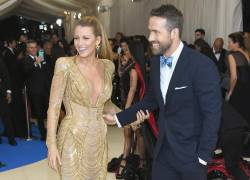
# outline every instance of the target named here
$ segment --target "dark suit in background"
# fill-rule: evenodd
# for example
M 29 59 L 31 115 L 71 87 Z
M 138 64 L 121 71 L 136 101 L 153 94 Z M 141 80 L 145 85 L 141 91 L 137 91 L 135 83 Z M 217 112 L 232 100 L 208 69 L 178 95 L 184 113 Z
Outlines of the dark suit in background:
M 48 79 L 47 70 L 47 63 L 44 59 L 40 64 L 35 65 L 34 63 L 35 61 L 32 56 L 28 55 L 27 55 L 24 62 L 24 67 L 26 75 L 26 84 L 28 97 L 31 105 L 32 117 L 37 118 L 38 122 L 39 129 L 41 134 L 41 140 L 45 140 L 46 136 L 46 131 L 44 125 L 44 120 L 46 117 L 46 113 L 48 105 L 47 89 L 48 83 L 47 84 Z
M 11 86 L 10 85 L 10 80 L 8 72 L 6 67 L 3 61 L 2 62 L 2 58 L 0 58 L 0 116 L 4 124 L 6 135 L 8 136 L 9 140 L 14 139 L 14 132 L 13 125 L 10 114 L 9 106 L 6 98 L 7 94 L 7 90 L 10 90 Z
M 227 50 L 225 50 L 224 48 L 219 52 L 217 52 L 213 51 L 213 59 L 217 60 L 215 61 L 218 69 L 220 73 L 221 74 L 225 74 L 226 70 L 226 58 Z M 219 54 L 219 59 L 217 59 L 216 54 Z
M 17 59 L 17 58 L 14 51 L 12 51 L 8 48 L 6 48 L 6 51 L 4 57 L 5 64 L 7 64 L 8 71 L 10 76 L 11 83 L 12 97 L 12 101 L 10 105 L 11 109 L 11 116 L 12 118 L 15 131 L 15 135 L 18 137 L 25 138 L 27 137 L 27 128 L 25 106 L 23 95 L 24 81 L 23 59 Z

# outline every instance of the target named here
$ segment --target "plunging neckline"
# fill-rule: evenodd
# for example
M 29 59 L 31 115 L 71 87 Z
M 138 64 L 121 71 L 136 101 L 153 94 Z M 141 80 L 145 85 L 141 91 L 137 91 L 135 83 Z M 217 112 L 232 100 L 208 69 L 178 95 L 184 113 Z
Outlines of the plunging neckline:
M 103 65 L 103 70 L 101 71 L 103 71 L 101 76 L 104 76 L 104 78 L 102 78 L 102 84 L 101 89 L 94 103 L 93 103 L 92 98 L 91 94 L 92 95 L 90 90 L 93 90 L 93 87 L 92 87 L 90 82 L 89 81 L 81 71 L 78 65 L 77 66 L 76 58 L 76 56 L 73 60 L 77 70 L 79 71 L 80 75 L 82 78 L 83 79 L 86 81 L 88 89 L 88 91 L 90 95 L 88 99 L 89 99 L 90 105 L 96 107 L 99 101 L 100 97 L 103 93 L 105 88 L 106 76 L 105 64 L 101 58 L 100 61 L 101 61 Z

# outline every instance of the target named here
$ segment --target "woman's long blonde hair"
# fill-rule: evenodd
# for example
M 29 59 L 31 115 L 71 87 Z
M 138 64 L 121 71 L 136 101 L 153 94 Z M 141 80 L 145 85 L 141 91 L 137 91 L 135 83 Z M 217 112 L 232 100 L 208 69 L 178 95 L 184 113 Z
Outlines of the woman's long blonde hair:
M 85 16 L 77 23 L 75 27 L 79 26 L 84 27 L 92 27 L 93 29 L 93 31 L 96 37 L 99 36 L 101 37 L 100 47 L 99 48 L 97 54 L 98 52 L 98 57 L 102 59 L 107 59 L 112 60 L 112 51 L 109 43 L 108 40 L 106 33 L 102 25 L 98 19 L 96 17 L 92 16 Z

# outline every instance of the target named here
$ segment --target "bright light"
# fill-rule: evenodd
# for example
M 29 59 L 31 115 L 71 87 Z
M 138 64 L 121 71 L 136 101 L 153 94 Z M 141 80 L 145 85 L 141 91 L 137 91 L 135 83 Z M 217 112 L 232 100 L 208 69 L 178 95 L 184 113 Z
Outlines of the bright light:
M 24 31 L 27 29 L 25 28 L 20 29 L 23 31 Z
M 53 25 L 50 25 L 50 29 L 53 29 L 54 28 Z
M 19 17 L 21 21 L 23 18 L 22 16 Z
M 67 15 L 69 13 L 66 11 L 64 11 L 64 14 Z
M 81 15 L 83 14 L 79 13 L 78 14 L 78 19 L 81 19 Z
M 73 18 L 76 19 L 76 14 L 75 12 Z
M 56 22 L 57 25 L 60 26 L 62 25 L 62 19 L 57 19 Z

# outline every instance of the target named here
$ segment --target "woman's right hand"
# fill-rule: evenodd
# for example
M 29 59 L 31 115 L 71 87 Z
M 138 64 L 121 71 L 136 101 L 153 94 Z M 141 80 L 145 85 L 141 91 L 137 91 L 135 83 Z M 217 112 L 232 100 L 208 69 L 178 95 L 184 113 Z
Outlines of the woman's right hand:
M 58 149 L 57 149 L 56 145 L 50 145 L 48 149 L 48 163 L 49 167 L 56 171 L 57 173 L 59 169 L 58 168 L 58 163 L 61 167 L 61 159 L 59 155 Z

